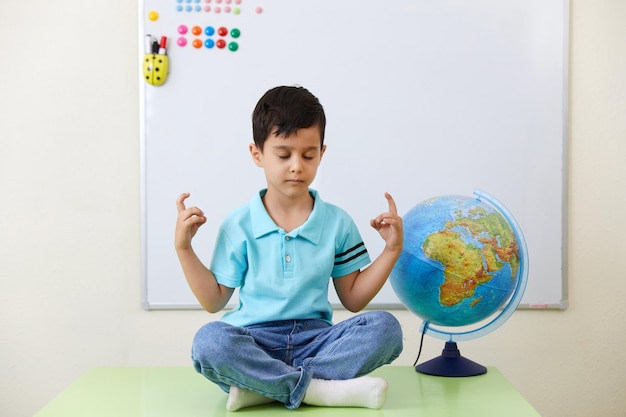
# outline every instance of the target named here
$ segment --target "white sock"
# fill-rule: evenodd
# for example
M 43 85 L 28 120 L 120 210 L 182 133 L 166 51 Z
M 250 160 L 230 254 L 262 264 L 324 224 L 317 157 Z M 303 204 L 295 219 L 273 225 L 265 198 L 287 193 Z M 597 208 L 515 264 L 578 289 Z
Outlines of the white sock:
M 270 403 L 274 401 L 273 399 L 263 396 L 260 394 L 234 386 L 231 386 L 226 406 L 226 411 L 236 411 L 248 407 Z
M 312 379 L 312 380 L 305 394 L 303 402 L 310 405 L 317 406 L 342 407 L 360 407 L 365 408 L 378 409 L 382 407 L 386 399 L 387 390 L 388 384 L 384 379 L 376 377 L 364 376 L 362 377 L 345 380 L 330 380 Z

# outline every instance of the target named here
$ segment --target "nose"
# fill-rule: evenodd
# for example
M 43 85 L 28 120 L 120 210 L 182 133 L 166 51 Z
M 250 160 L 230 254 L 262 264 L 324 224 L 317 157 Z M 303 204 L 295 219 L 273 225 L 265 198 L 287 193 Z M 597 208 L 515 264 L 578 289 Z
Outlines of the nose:
M 290 172 L 301 172 L 302 168 L 302 161 L 300 157 L 296 156 L 294 156 L 291 161 L 290 170 Z

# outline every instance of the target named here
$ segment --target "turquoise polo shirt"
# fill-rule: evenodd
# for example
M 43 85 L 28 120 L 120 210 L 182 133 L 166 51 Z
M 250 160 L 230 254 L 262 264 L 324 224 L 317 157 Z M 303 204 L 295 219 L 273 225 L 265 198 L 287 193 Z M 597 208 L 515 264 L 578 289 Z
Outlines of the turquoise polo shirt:
M 306 222 L 296 229 L 288 233 L 274 223 L 263 205 L 262 198 L 266 190 L 261 191 L 246 205 L 231 212 L 220 226 L 211 263 L 211 269 L 219 284 L 232 288 L 239 288 L 239 304 L 223 315 L 222 321 L 241 327 L 254 324 L 280 320 L 307 319 L 319 319 L 332 322 L 332 308 L 328 300 L 328 290 L 330 279 L 345 276 L 368 265 L 371 261 L 360 234 L 351 217 L 342 208 L 323 202 L 316 191 L 311 189 L 310 193 L 314 200 L 314 208 Z

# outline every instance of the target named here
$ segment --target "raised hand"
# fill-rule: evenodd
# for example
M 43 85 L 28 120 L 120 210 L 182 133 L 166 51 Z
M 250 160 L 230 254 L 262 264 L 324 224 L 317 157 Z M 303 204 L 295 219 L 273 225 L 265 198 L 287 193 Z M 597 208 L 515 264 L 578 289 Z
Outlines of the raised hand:
M 178 214 L 175 231 L 175 249 L 189 249 L 191 246 L 191 241 L 197 231 L 207 220 L 207 219 L 202 210 L 194 206 L 187 208 L 185 205 L 185 201 L 190 195 L 190 193 L 182 193 L 176 201 L 176 205 Z
M 389 193 L 385 193 L 385 197 L 388 202 L 389 208 L 388 212 L 379 215 L 370 221 L 370 225 L 376 230 L 377 230 L 386 243 L 386 248 L 390 250 L 399 252 L 402 248 L 403 242 L 403 232 L 402 219 L 398 214 L 395 202 Z

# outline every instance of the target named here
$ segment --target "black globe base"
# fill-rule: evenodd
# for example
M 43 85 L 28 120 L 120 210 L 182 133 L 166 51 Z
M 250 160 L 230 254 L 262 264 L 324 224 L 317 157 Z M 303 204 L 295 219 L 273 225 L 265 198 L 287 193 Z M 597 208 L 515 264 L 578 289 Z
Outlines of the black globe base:
M 462 357 L 458 348 L 456 342 L 446 342 L 442 355 L 416 366 L 416 371 L 423 374 L 446 377 L 467 377 L 481 375 L 487 373 L 487 368 L 466 358 Z

